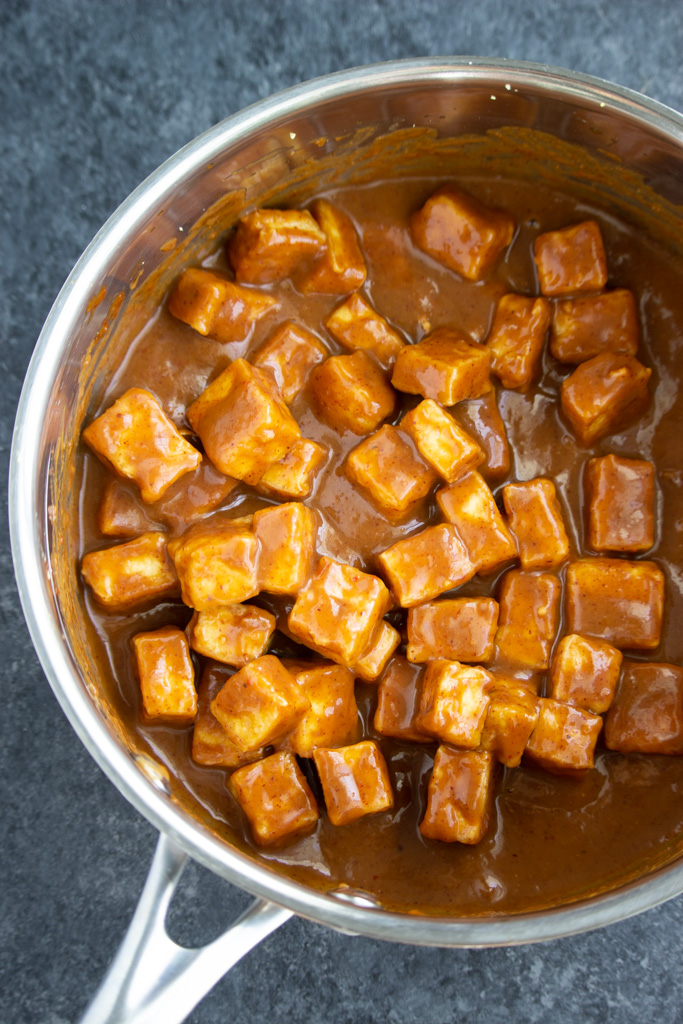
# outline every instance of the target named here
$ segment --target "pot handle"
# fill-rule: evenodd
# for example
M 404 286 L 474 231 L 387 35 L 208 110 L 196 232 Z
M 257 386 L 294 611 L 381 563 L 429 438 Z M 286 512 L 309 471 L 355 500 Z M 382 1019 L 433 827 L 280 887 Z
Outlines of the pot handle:
M 255 899 L 242 915 L 219 937 L 204 947 L 189 949 L 176 944 L 169 936 L 165 927 L 166 914 L 188 857 L 168 836 L 161 834 L 144 888 L 127 932 L 105 977 L 79 1024 L 180 1024 L 227 971 L 261 941 L 291 917 L 293 912 L 261 899 Z

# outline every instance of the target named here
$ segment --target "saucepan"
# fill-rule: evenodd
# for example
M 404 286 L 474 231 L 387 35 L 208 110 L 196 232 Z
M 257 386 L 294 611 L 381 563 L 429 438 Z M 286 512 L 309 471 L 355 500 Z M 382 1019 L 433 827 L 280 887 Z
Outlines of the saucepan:
M 474 139 L 505 142 L 515 173 L 523 173 L 531 152 L 596 197 L 613 189 L 610 176 L 618 172 L 635 218 L 660 217 L 674 239 L 683 237 L 683 116 L 643 96 L 583 75 L 522 62 L 431 57 L 348 70 L 288 90 L 227 119 L 189 144 L 154 173 L 122 204 L 94 239 L 66 281 L 39 338 L 23 388 L 13 441 L 10 487 L 10 524 L 18 588 L 33 641 L 54 693 L 85 746 L 125 797 L 160 830 L 159 845 L 136 914 L 112 967 L 83 1020 L 89 1022 L 180 1022 L 233 963 L 294 913 L 348 933 L 421 945 L 475 947 L 531 942 L 574 934 L 626 918 L 683 892 L 683 860 L 678 859 L 612 891 L 540 912 L 458 919 L 389 912 L 369 895 L 346 890 L 320 892 L 279 873 L 265 860 L 225 841 L 166 769 L 132 734 L 101 682 L 100 661 L 93 655 L 77 572 L 74 496 L 78 488 L 76 451 L 81 423 L 144 315 L 144 296 L 162 295 L 176 267 L 209 254 L 230 222 L 244 207 L 284 197 L 289 201 L 337 183 L 367 180 L 371 176 L 423 173 L 436 162 L 438 174 Z M 173 943 L 164 929 L 165 912 L 188 856 L 255 896 L 250 908 L 218 939 L 203 949 L 186 950 Z M 576 146 L 583 152 L 581 182 L 573 164 Z

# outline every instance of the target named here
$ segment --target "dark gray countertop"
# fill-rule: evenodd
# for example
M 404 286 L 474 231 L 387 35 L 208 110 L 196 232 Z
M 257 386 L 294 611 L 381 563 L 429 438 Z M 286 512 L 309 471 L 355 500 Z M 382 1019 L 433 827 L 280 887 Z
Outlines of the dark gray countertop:
M 602 76 L 683 110 L 683 8 L 669 0 L 576 3 L 484 0 L 469 4 L 436 0 L 302 0 L 234 2 L 190 0 L 3 0 L 0 4 L 0 211 L 2 230 L 0 241 L 0 448 L 4 489 L 14 413 L 24 373 L 42 323 L 70 268 L 103 221 L 138 183 L 173 151 L 215 122 L 273 91 L 330 71 L 386 59 L 445 53 L 521 58 L 559 65 Z M 34 655 L 15 593 L 4 512 L 0 554 L 0 652 L 4 664 L 0 724 L 2 891 L 0 910 L 0 1020 L 6 1024 L 64 1024 L 77 1020 L 117 946 L 135 906 L 155 844 L 155 830 L 123 800 L 86 753 L 60 711 Z M 619 1022 L 647 1020 L 665 1024 L 683 1019 L 682 898 L 641 916 L 599 932 L 538 946 L 480 951 L 430 950 L 345 937 L 295 918 L 240 963 L 191 1016 L 192 1023 L 303 1021 L 443 1024 L 447 1022 Z M 247 900 L 243 894 L 193 864 L 170 915 L 173 934 L 188 943 L 214 936 Z

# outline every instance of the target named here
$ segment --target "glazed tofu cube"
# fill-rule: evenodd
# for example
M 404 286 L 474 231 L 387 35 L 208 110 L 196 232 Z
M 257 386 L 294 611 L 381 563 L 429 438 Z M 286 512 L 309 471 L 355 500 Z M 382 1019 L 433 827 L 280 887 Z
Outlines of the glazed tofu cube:
M 323 232 L 326 239 L 327 247 L 311 272 L 300 285 L 302 293 L 323 293 L 341 295 L 362 287 L 367 275 L 366 268 L 353 224 L 347 215 L 324 199 L 318 199 L 312 203 L 311 208 L 313 215 Z
M 649 401 L 648 382 L 652 372 L 632 356 L 606 352 L 581 364 L 563 383 L 561 389 L 561 407 L 580 442 L 587 446 L 625 426 L 645 410 Z
M 408 642 L 407 657 L 409 661 L 421 663 L 437 659 L 446 659 L 459 662 L 486 662 L 493 656 L 494 639 L 497 627 L 499 611 L 497 602 L 490 598 L 471 597 L 450 599 L 426 603 L 409 610 L 407 621 Z
M 200 765 L 233 768 L 258 760 L 264 756 L 264 749 L 247 752 L 241 751 L 230 739 L 211 711 L 210 705 L 229 677 L 228 671 L 221 667 L 213 665 L 205 667 L 198 691 L 198 703 L 197 716 L 194 723 L 192 746 L 192 759 Z
M 519 680 L 503 676 L 494 676 L 491 699 L 481 738 L 481 748 L 494 754 L 499 761 L 508 767 L 517 767 L 520 763 L 529 739 L 537 723 L 539 714 L 539 701 L 532 687 Z
M 552 661 L 547 695 L 558 701 L 566 702 L 596 714 L 602 714 L 610 707 L 619 678 L 623 655 L 610 644 L 574 634 L 564 636 L 558 645 Z
M 505 425 L 498 407 L 495 391 L 492 389 L 488 394 L 475 400 L 464 402 L 457 406 L 455 413 L 459 422 L 478 444 L 484 453 L 484 460 L 479 470 L 487 480 L 494 482 L 505 478 L 510 470 L 510 452 Z
M 253 764 L 240 768 L 231 775 L 227 785 L 244 812 L 250 824 L 256 842 L 263 846 L 268 846 L 297 837 L 312 830 L 319 820 L 319 811 L 315 799 L 294 755 L 287 752 L 278 752 Z
M 499 594 L 499 624 L 495 640 L 495 659 L 497 663 L 533 672 L 544 671 L 549 667 L 551 648 L 557 631 L 561 585 L 557 577 L 547 573 L 533 574 L 511 569 L 503 578 Z
M 428 802 L 425 815 L 419 827 L 422 835 L 428 839 L 474 845 L 481 841 L 486 833 L 493 808 L 494 786 L 496 760 L 491 753 L 484 751 L 456 751 L 441 745 L 437 751 L 428 788 Z
M 169 299 L 169 311 L 178 319 L 187 324 L 202 335 L 222 343 L 245 341 L 250 335 L 256 323 L 263 317 L 279 308 L 279 303 L 273 296 L 237 284 L 211 271 L 200 268 L 189 268 L 182 273 Z
M 111 610 L 123 609 L 139 603 L 177 594 L 178 590 L 178 580 L 168 553 L 165 533 L 151 531 L 120 545 L 88 553 L 83 557 L 81 570 L 84 581 L 91 587 L 98 602 Z
M 476 472 L 472 472 L 449 486 L 438 491 L 436 496 L 438 504 L 445 518 L 455 526 L 466 547 L 470 558 L 478 573 L 486 575 L 517 556 L 517 545 L 500 512 L 492 493 L 483 478 Z
M 196 611 L 188 625 L 188 636 L 192 649 L 205 656 L 232 666 L 241 667 L 265 654 L 276 626 L 275 616 L 252 604 L 231 604 L 205 611 Z
M 455 746 L 472 749 L 479 745 L 484 724 L 490 703 L 493 678 L 489 672 L 478 666 L 464 665 L 450 660 L 439 659 L 429 662 L 423 679 L 420 709 L 416 722 L 417 727 L 425 733 Z
M 516 539 L 522 567 L 527 570 L 552 568 L 558 566 L 568 558 L 569 544 L 555 487 L 552 481 L 544 478 L 538 478 L 522 483 L 510 484 L 503 488 L 503 498 L 511 530 Z
M 230 738 L 241 751 L 250 751 L 275 743 L 291 731 L 309 709 L 310 703 L 296 683 L 293 677 L 275 656 L 265 655 L 246 665 L 228 679 L 211 703 L 211 711 Z
M 432 743 L 433 739 L 417 729 L 416 720 L 420 709 L 422 676 L 424 671 L 421 666 L 412 664 L 400 656 L 393 656 L 379 682 L 377 707 L 374 718 L 374 730 L 381 735 L 412 743 Z
M 263 492 L 284 499 L 303 499 L 308 497 L 312 491 L 316 475 L 326 461 L 328 454 L 327 449 L 313 441 L 301 437 L 286 456 L 280 461 L 269 466 L 259 481 L 258 489 Z
M 303 261 L 313 259 L 325 250 L 326 238 L 316 221 L 308 211 L 295 210 L 261 209 L 252 211 L 241 218 L 236 231 L 227 247 L 227 255 L 237 281 L 252 284 L 265 284 L 283 280 L 291 275 Z
M 317 748 L 313 755 L 321 783 L 329 820 L 334 825 L 338 826 L 350 824 L 364 816 L 390 810 L 393 806 L 393 794 L 385 760 L 377 744 L 369 739 L 352 745 L 335 749 Z
M 525 388 L 536 380 L 540 371 L 541 358 L 550 321 L 551 312 L 548 300 L 541 298 L 531 298 L 514 294 L 506 294 L 499 301 L 487 344 L 491 357 L 491 370 L 506 388 Z
M 536 239 L 534 247 L 535 259 L 541 293 L 548 296 L 567 295 L 576 292 L 601 290 L 607 284 L 607 269 L 605 252 L 599 225 L 594 221 L 586 221 L 570 227 L 542 234 Z
M 161 720 L 169 724 L 185 725 L 195 719 L 197 712 L 197 695 L 194 683 L 194 670 L 186 636 L 179 628 L 168 626 L 154 631 L 139 633 L 132 638 L 142 695 L 143 716 L 149 720 Z
M 337 663 L 352 668 L 364 654 L 389 606 L 390 596 L 384 584 L 379 578 L 327 557 L 322 557 L 314 574 L 299 592 L 289 616 L 288 625 L 293 637 Z
M 616 647 L 648 650 L 657 647 L 660 641 L 664 599 L 664 575 L 655 562 L 600 558 L 569 563 L 566 581 L 568 629 L 572 632 L 595 637 L 606 641 Z
M 261 589 L 270 593 L 296 595 L 310 575 L 314 558 L 318 524 L 317 513 L 298 502 L 292 502 L 262 509 L 255 513 L 253 519 L 253 530 L 259 544 L 259 580 Z
M 471 561 L 464 544 L 456 528 L 450 524 L 438 524 L 395 544 L 380 554 L 378 559 L 401 606 L 408 607 L 422 603 L 466 582 L 475 574 L 476 568 Z
M 363 488 L 379 511 L 387 518 L 393 521 L 405 518 L 427 494 L 436 480 L 436 476 L 414 450 L 406 434 L 390 425 L 385 425 L 349 453 L 345 468 L 346 475 L 353 483 Z
M 398 631 L 387 622 L 383 620 L 380 624 L 373 638 L 369 647 L 354 667 L 354 675 L 366 682 L 374 682 L 380 677 L 392 655 L 400 643 L 401 637 Z
M 603 722 L 601 717 L 571 705 L 548 698 L 538 698 L 539 710 L 538 720 L 527 744 L 525 755 L 545 769 L 557 773 L 583 771 L 593 768 L 595 747 Z
M 131 388 L 83 431 L 83 438 L 105 464 L 120 476 L 134 481 L 139 487 L 143 502 L 153 502 L 159 499 L 175 480 L 199 466 L 202 457 L 199 451 L 186 441 L 166 415 L 155 397 L 148 392 L 138 388 Z
M 395 394 L 376 361 L 364 351 L 360 350 L 349 355 L 333 356 L 315 368 L 310 375 L 310 386 L 314 407 L 322 419 L 340 433 L 347 431 L 360 435 L 372 432 L 394 411 L 396 400 Z
M 335 340 L 349 350 L 365 350 L 371 352 L 384 367 L 393 364 L 397 355 L 405 345 L 403 338 L 388 323 L 359 293 L 354 293 L 325 319 L 325 326 Z
M 587 540 L 590 547 L 597 551 L 633 552 L 646 550 L 654 544 L 655 534 L 654 500 L 655 496 L 655 467 L 650 461 L 626 459 L 611 454 L 605 457 L 589 460 L 586 475 L 588 498 L 588 531 Z
M 621 681 L 605 721 L 605 743 L 608 748 L 623 753 L 638 753 L 676 755 L 683 755 L 683 670 L 678 666 L 662 663 L 647 663 L 626 661 Z
M 451 328 L 440 328 L 427 335 L 417 344 L 404 346 L 397 356 L 392 377 L 392 384 L 399 391 L 421 395 L 425 398 L 434 400 L 445 406 L 451 406 L 465 399 L 476 398 L 489 392 L 491 387 L 489 370 L 490 354 L 484 346 L 473 343 Z
M 258 542 L 252 531 L 245 525 L 229 520 L 223 520 L 216 523 L 198 524 L 178 539 L 170 542 L 169 549 L 180 581 L 182 598 L 185 604 L 199 611 L 211 610 L 219 606 L 240 603 L 254 597 L 259 591 L 258 568 Z
M 287 405 L 291 404 L 306 384 L 309 374 L 313 367 L 327 358 L 329 354 L 327 350 L 311 331 L 293 321 L 287 321 L 280 326 L 253 355 L 252 360 L 253 365 L 270 372 L 274 378 L 281 396 Z
M 187 411 L 189 421 L 201 440 L 208 456 L 217 468 L 225 474 L 255 485 L 270 466 L 284 458 L 302 436 L 300 430 L 269 376 L 243 359 L 236 359 L 207 387 Z
M 151 512 L 175 530 L 181 530 L 194 520 L 200 519 L 218 507 L 238 484 L 236 480 L 223 474 L 212 466 L 205 458 L 197 469 L 183 476 L 167 490 L 163 497 L 150 508 Z
M 550 351 L 558 361 L 566 363 L 579 363 L 596 356 L 606 351 L 635 355 L 639 345 L 639 329 L 637 309 L 633 293 L 626 289 L 617 289 L 601 294 L 557 301 L 554 307 L 550 340 Z
M 484 206 L 472 197 L 450 185 L 439 188 L 411 218 L 410 226 L 413 240 L 416 246 L 442 264 L 469 280 L 476 281 L 485 277 L 503 251 L 511 242 L 515 227 L 513 219 L 505 212 Z
M 156 525 L 150 515 L 148 509 L 143 508 L 127 485 L 117 478 L 109 478 L 104 486 L 97 514 L 97 526 L 100 533 L 105 536 L 124 538 L 138 536 L 142 533 L 154 529 Z
M 301 757 L 311 758 L 318 747 L 340 747 L 352 743 L 358 738 L 359 720 L 354 688 L 354 675 L 349 669 L 329 662 L 308 663 L 287 666 L 300 689 L 310 703 L 310 707 L 282 743 L 282 749 L 288 750 Z
M 452 482 L 474 469 L 483 461 L 484 454 L 479 446 L 455 421 L 444 409 L 431 399 L 425 399 L 403 417 L 400 424 L 401 428 L 411 436 L 423 458 L 429 463 L 432 468 L 448 482 Z

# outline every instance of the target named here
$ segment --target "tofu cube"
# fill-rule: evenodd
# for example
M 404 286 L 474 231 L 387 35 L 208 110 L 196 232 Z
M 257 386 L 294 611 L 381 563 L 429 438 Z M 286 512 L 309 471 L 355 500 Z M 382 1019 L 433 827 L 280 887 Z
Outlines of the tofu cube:
M 244 812 L 250 824 L 254 838 L 259 845 L 269 846 L 298 837 L 313 830 L 319 818 L 319 812 L 315 799 L 294 755 L 287 752 L 277 752 L 268 757 L 238 769 L 231 775 L 227 785 Z
M 678 666 L 662 663 L 647 663 L 626 661 L 621 681 L 605 721 L 605 743 L 608 748 L 623 753 L 638 753 L 672 755 L 683 755 L 683 669 Z
M 110 610 L 123 609 L 136 604 L 178 594 L 178 578 L 168 555 L 166 537 L 164 533 L 150 531 L 128 542 L 105 549 L 89 552 L 83 556 L 81 570 L 84 581 L 90 586 L 97 601 Z
M 378 685 L 378 701 L 374 719 L 374 729 L 378 734 L 411 743 L 432 743 L 433 739 L 417 729 L 416 720 L 420 710 L 422 676 L 424 671 L 421 666 L 412 664 L 404 657 L 397 655 L 391 659 Z
M 169 548 L 180 582 L 182 599 L 186 605 L 199 611 L 207 611 L 223 605 L 237 604 L 254 597 L 259 591 L 258 566 L 258 540 L 246 525 L 227 520 L 217 522 L 197 525 L 181 537 L 170 542 Z
M 500 512 L 492 493 L 483 478 L 476 472 L 472 472 L 449 486 L 438 491 L 436 496 L 438 505 L 445 518 L 454 525 L 468 552 L 471 561 L 477 572 L 483 575 L 490 573 L 517 556 L 517 545 Z
M 616 648 L 607 643 L 570 633 L 562 638 L 556 649 L 551 666 L 548 690 L 548 696 L 556 700 L 568 703 L 596 714 L 603 714 L 611 705 L 619 678 L 623 656 Z
M 512 241 L 515 225 L 512 217 L 500 210 L 486 207 L 472 197 L 449 184 L 438 189 L 411 218 L 410 225 L 413 241 L 417 247 L 445 266 L 471 281 L 476 281 L 485 277 L 503 251 Z
M 423 837 L 444 842 L 458 842 L 469 845 L 477 844 L 485 837 L 493 809 L 494 787 L 496 760 L 491 753 L 484 751 L 455 751 L 446 746 L 440 746 L 437 751 L 428 788 L 428 801 L 426 811 L 419 828 Z
M 143 508 L 127 485 L 117 478 L 110 477 L 105 484 L 97 515 L 97 528 L 102 535 L 110 537 L 129 538 L 154 529 L 156 525 L 150 514 L 150 510 Z
M 251 604 L 231 604 L 204 611 L 196 611 L 188 626 L 188 636 L 192 649 L 205 656 L 232 666 L 241 667 L 263 655 L 267 649 L 276 626 L 275 617 L 269 612 Z
M 561 385 L 561 407 L 579 441 L 587 446 L 628 424 L 645 410 L 649 401 L 648 382 L 652 372 L 632 356 L 609 352 L 605 352 L 581 364 Z
M 495 663 L 533 672 L 546 670 L 549 666 L 551 649 L 558 627 L 561 584 L 557 577 L 548 573 L 533 574 L 514 569 L 504 575 L 499 592 L 499 624 L 495 640 Z
M 303 499 L 308 497 L 312 491 L 316 475 L 327 460 L 328 453 L 326 448 L 315 442 L 301 437 L 286 456 L 280 461 L 269 466 L 259 481 L 258 489 L 264 493 L 284 499 Z
M 151 512 L 175 530 L 179 531 L 185 529 L 188 523 L 203 517 L 218 507 L 238 484 L 236 480 L 222 474 L 205 458 L 197 469 L 185 475 L 168 488 L 163 497 L 150 508 Z
M 198 708 L 193 730 L 192 751 L 192 758 L 196 763 L 207 766 L 235 768 L 262 758 L 265 752 L 263 748 L 248 752 L 241 751 L 230 739 L 211 711 L 210 705 L 229 677 L 228 671 L 220 666 L 210 665 L 205 668 L 198 690 Z
M 384 584 L 379 578 L 351 566 L 322 556 L 315 572 L 298 594 L 288 620 L 289 630 L 294 638 L 337 663 L 352 668 L 364 654 L 389 606 L 390 596 Z
M 550 303 L 545 298 L 531 298 L 515 294 L 507 294 L 501 297 L 497 307 L 487 344 L 491 357 L 491 370 L 506 388 L 526 388 L 539 377 L 543 349 L 551 318 Z
M 246 665 L 228 679 L 211 703 L 211 711 L 230 738 L 241 751 L 250 751 L 275 743 L 291 731 L 309 709 L 310 703 L 293 678 L 277 657 L 270 655 L 265 655 Z
M 456 528 L 450 524 L 439 524 L 398 542 L 379 554 L 378 560 L 390 583 L 392 590 L 403 608 L 422 603 L 466 582 L 475 574 L 476 566 L 471 562 L 464 544 Z
M 436 472 L 448 482 L 452 482 L 474 469 L 483 461 L 484 454 L 480 447 L 455 421 L 444 409 L 431 399 L 425 399 L 403 417 L 400 424 L 401 428 L 411 436 L 422 456 Z
M 407 620 L 408 643 L 407 648 L 408 661 L 420 663 L 438 659 L 446 659 L 459 662 L 484 662 L 490 660 L 493 654 L 494 640 L 498 622 L 499 611 L 497 602 L 490 598 L 473 597 L 442 600 L 423 604 L 409 610 Z
M 273 594 L 295 595 L 309 578 L 313 565 L 318 525 L 318 514 L 298 501 L 261 509 L 253 515 L 253 531 L 259 543 L 259 575 L 260 589 Z
M 236 359 L 210 384 L 187 410 L 189 422 L 200 438 L 211 461 L 221 472 L 250 484 L 257 484 L 268 467 L 284 458 L 302 435 L 300 430 L 269 376 L 243 359 Z
M 459 422 L 478 444 L 484 454 L 484 460 L 479 470 L 488 481 L 496 482 L 505 478 L 509 473 L 511 464 L 509 447 L 505 425 L 497 405 L 496 392 L 492 389 L 488 394 L 475 400 L 464 402 L 457 406 L 455 413 Z
M 309 374 L 313 367 L 327 358 L 329 354 L 327 350 L 311 331 L 293 321 L 286 321 L 258 348 L 250 361 L 260 369 L 268 371 L 273 375 L 280 394 L 286 404 L 290 405 L 305 386 Z
M 648 550 L 655 542 L 655 468 L 652 462 L 640 460 L 626 459 L 611 454 L 605 457 L 591 459 L 587 465 L 586 478 L 588 497 L 588 545 L 596 551 L 634 552 Z
M 444 659 L 436 659 L 429 663 L 423 679 L 420 709 L 416 722 L 417 727 L 425 733 L 455 746 L 470 749 L 476 748 L 479 744 L 491 698 L 490 693 L 494 679 L 489 672 L 478 666 L 465 665 Z
M 538 721 L 527 743 L 526 756 L 548 771 L 557 773 L 585 771 L 594 767 L 594 750 L 603 722 L 601 717 L 571 705 L 548 698 L 538 698 L 539 710 Z
M 389 520 L 396 521 L 407 517 L 427 494 L 436 480 L 436 476 L 415 451 L 406 434 L 390 425 L 385 425 L 351 451 L 346 462 L 345 472 L 351 482 L 363 488 L 379 511 Z
M 173 316 L 190 326 L 200 334 L 220 343 L 239 342 L 247 340 L 257 322 L 266 315 L 277 310 L 280 303 L 272 296 L 235 283 L 211 271 L 200 268 L 189 268 L 182 273 L 169 299 L 169 310 Z
M 659 645 L 661 634 L 665 587 L 664 574 L 654 562 L 601 558 L 595 558 L 569 563 L 566 580 L 568 630 L 572 632 L 599 638 L 618 648 L 653 649 Z
M 353 669 L 355 676 L 366 682 L 374 682 L 380 677 L 392 655 L 401 642 L 401 637 L 399 632 L 387 622 L 383 620 L 378 627 L 370 645 Z
M 335 309 L 325 320 L 325 327 L 336 341 L 350 351 L 365 350 L 371 352 L 383 366 L 392 365 L 397 355 L 406 344 L 401 336 L 357 291 Z
M 539 235 L 534 244 L 535 259 L 541 293 L 548 296 L 566 295 L 577 292 L 602 290 L 607 282 L 607 269 L 605 252 L 599 225 L 594 221 L 586 221 L 573 226 Z
M 569 554 L 569 543 L 554 483 L 546 478 L 537 478 L 526 482 L 510 484 L 503 488 L 503 498 L 511 530 L 516 539 L 521 563 L 524 570 L 547 569 L 558 566 L 566 560 Z
M 620 288 L 598 295 L 559 300 L 554 304 L 550 341 L 550 353 L 560 362 L 577 364 L 607 351 L 636 355 L 639 342 L 639 329 L 637 309 L 633 293 L 627 289 Z
M 260 209 L 244 215 L 240 220 L 227 248 L 228 259 L 238 281 L 256 285 L 277 282 L 289 277 L 303 261 L 310 260 L 323 253 L 326 247 L 325 235 L 309 211 L 297 210 Z
M 417 344 L 407 345 L 398 353 L 392 375 L 392 384 L 399 391 L 421 395 L 425 398 L 434 400 L 444 406 L 451 406 L 465 399 L 476 398 L 489 392 L 491 388 L 489 369 L 490 354 L 487 348 L 469 341 L 456 330 L 449 328 L 440 328 L 427 335 Z
M 385 760 L 377 744 L 369 739 L 352 745 L 335 749 L 318 748 L 314 752 L 313 757 L 320 778 L 328 816 L 331 823 L 336 826 L 350 824 L 365 816 L 390 810 L 393 806 L 393 793 Z
M 82 437 L 103 462 L 121 477 L 132 480 L 139 486 L 142 499 L 146 502 L 156 502 L 175 480 L 199 466 L 202 459 L 200 452 L 185 440 L 165 413 L 155 397 L 147 391 L 132 387 L 83 431 Z
M 324 199 L 316 199 L 311 205 L 311 210 L 326 239 L 327 247 L 308 276 L 301 282 L 300 289 L 304 294 L 319 293 L 342 295 L 362 287 L 367 275 L 366 267 L 353 224 L 345 213 Z
M 396 402 L 395 394 L 376 361 L 364 351 L 360 350 L 349 355 L 333 356 L 315 368 L 310 375 L 311 394 L 315 409 L 322 419 L 340 433 L 347 431 L 360 435 L 367 434 L 377 429 L 384 419 L 393 414 Z
M 186 636 L 179 628 L 168 626 L 154 631 L 137 633 L 132 639 L 141 689 L 143 714 L 147 720 L 162 720 L 168 724 L 185 725 L 194 720 L 197 713 L 197 695 L 194 683 L 194 670 Z
M 520 680 L 503 676 L 494 676 L 491 698 L 481 738 L 481 748 L 494 754 L 501 763 L 511 768 L 519 765 L 530 737 L 537 723 L 539 714 L 539 701 L 532 687 Z
M 310 707 L 281 744 L 281 748 L 288 750 L 301 757 L 311 758 L 318 747 L 340 747 L 353 743 L 359 736 L 359 719 L 354 688 L 354 675 L 349 669 L 329 662 L 286 664 L 304 696 L 310 701 Z

